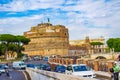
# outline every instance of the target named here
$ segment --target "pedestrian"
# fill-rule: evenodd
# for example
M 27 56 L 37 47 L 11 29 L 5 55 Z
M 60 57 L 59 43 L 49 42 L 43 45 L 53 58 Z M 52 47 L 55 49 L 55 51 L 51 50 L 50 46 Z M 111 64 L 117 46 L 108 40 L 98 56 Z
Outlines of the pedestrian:
M 9 77 L 10 75 L 9 74 L 9 70 L 7 68 L 5 71 L 7 76 Z
M 113 69 L 113 76 L 114 80 L 119 80 L 119 78 L 120 66 L 116 63 L 118 62 L 114 62 Z
M 120 53 L 117 58 L 118 58 L 118 61 L 120 61 Z
M 0 77 L 2 73 L 3 72 L 0 72 Z

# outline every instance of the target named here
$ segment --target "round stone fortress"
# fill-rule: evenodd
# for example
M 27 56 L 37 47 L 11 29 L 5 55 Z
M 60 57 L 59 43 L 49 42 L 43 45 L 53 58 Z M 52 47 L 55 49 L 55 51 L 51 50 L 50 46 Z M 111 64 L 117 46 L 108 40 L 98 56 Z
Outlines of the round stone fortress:
M 37 26 L 31 27 L 30 31 L 24 32 L 24 36 L 28 38 L 30 38 L 31 41 L 30 41 L 28 45 L 24 46 L 25 48 L 25 49 L 24 53 L 27 54 L 28 54 L 28 56 L 40 55 L 43 56 L 58 55 L 64 56 L 62 55 L 68 55 L 69 41 L 69 35 L 68 30 L 65 26 L 61 25 L 53 25 L 49 23 L 43 23 L 39 24 Z

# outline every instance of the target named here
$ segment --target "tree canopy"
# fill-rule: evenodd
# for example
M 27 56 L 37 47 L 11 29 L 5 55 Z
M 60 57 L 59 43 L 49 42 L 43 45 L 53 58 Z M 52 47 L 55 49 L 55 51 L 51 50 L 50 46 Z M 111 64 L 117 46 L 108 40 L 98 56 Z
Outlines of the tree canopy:
M 24 50 L 23 45 L 25 45 L 29 43 L 30 41 L 30 39 L 23 36 L 17 35 L 17 36 L 9 34 L 0 34 L 0 55 L 4 55 L 3 54 L 5 55 L 6 51 L 11 51 L 12 53 L 15 52 L 19 55 L 20 54 L 22 53 L 20 52 Z M 20 56 L 18 56 L 18 57 L 19 57 Z
M 115 52 L 120 52 L 120 38 L 111 38 L 107 40 L 107 44 L 110 49 L 114 49 Z
M 103 43 L 101 42 L 91 42 L 90 44 L 94 46 L 97 45 L 103 45 Z

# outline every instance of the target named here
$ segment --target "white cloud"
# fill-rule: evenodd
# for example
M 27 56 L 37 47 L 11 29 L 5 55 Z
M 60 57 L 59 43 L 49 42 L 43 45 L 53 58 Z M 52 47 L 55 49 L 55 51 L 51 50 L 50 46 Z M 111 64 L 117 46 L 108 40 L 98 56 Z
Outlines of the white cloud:
M 48 8 L 57 8 L 65 1 L 63 0 L 56 1 L 52 0 L 12 0 L 14 1 L 9 4 L 5 4 L 2 6 L 0 6 L 0 11 L 12 11 L 17 12 L 29 10 L 45 9 Z
M 70 39 L 78 39 L 83 38 L 88 35 L 92 37 L 97 37 L 101 36 L 110 37 L 120 37 L 119 31 L 120 29 L 119 24 L 120 26 L 120 16 L 119 18 L 120 12 L 120 4 L 119 6 L 120 1 L 118 0 L 111 0 L 111 2 L 109 2 L 105 3 L 104 0 L 79 0 L 75 2 L 73 1 L 75 0 L 68 0 L 68 2 L 64 3 L 66 1 L 64 0 L 57 0 L 59 1 L 51 0 L 13 0 L 13 2 L 12 3 L 3 5 L 3 7 L 0 7 L 0 11 L 6 11 L 19 12 L 23 11 L 32 10 L 43 9 L 52 8 L 52 12 L 50 12 L 46 11 L 47 17 L 53 18 L 52 19 L 52 24 L 59 24 L 66 25 L 70 32 Z M 29 30 L 31 26 L 34 26 L 41 22 L 45 15 L 41 14 L 42 15 L 35 15 L 27 17 L 12 18 L 0 19 L 0 26 L 1 30 L 3 27 L 1 26 L 5 26 L 4 31 L 6 27 L 8 28 L 9 26 L 13 28 L 11 29 L 12 33 L 22 33 L 22 31 Z M 62 6 L 63 2 L 64 4 L 65 5 L 72 4 L 76 4 L 76 5 Z M 66 11 L 67 12 L 63 15 L 62 11 Z M 78 13 L 74 12 L 77 11 Z M 61 12 L 59 11 L 60 9 L 61 11 Z M 15 32 L 14 30 L 15 28 Z
M 0 19 L 0 30 L 1 28 L 0 33 L 5 33 L 18 34 L 23 34 L 23 32 L 30 30 L 30 27 L 35 26 L 39 23 L 41 23 L 43 16 L 44 15 L 32 15 L 34 16 L 22 17 L 16 18 L 12 18 Z

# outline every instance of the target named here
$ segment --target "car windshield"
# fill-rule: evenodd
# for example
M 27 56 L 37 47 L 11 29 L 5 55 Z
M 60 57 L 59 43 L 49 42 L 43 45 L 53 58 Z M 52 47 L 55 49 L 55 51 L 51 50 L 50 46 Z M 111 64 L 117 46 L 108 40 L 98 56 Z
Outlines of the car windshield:
M 91 70 L 90 67 L 83 65 L 79 65 L 81 66 L 74 66 L 73 68 L 75 72 L 82 71 L 90 71 Z
M 21 63 L 20 65 L 25 65 L 25 63 Z

